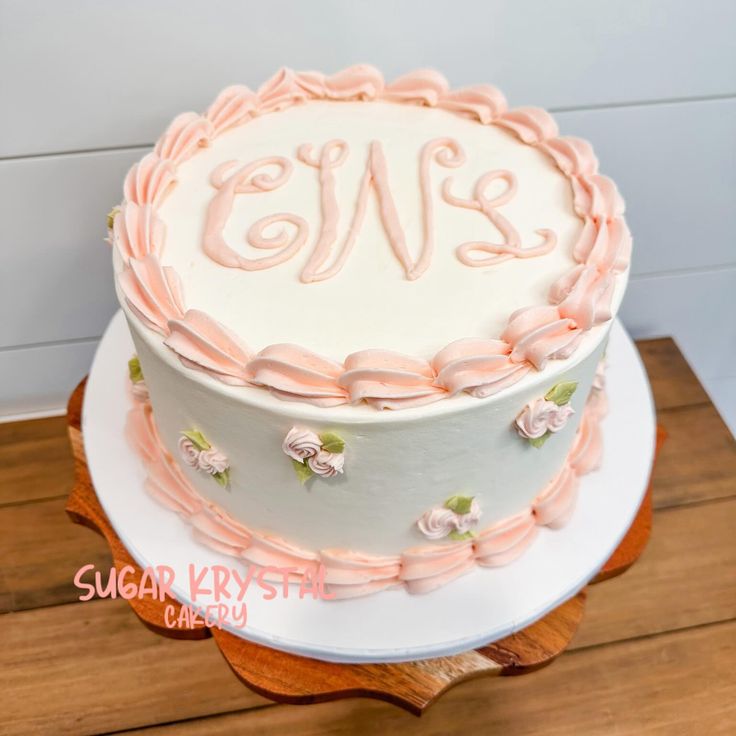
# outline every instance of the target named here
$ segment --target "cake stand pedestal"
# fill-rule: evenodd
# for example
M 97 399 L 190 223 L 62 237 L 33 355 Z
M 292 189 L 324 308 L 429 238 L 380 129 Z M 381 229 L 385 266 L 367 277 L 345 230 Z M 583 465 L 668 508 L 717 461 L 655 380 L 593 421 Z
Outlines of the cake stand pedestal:
M 170 628 L 164 621 L 164 608 L 173 605 L 177 613 L 179 605 L 174 599 L 134 598 L 128 601 L 135 613 L 146 626 L 159 635 L 181 639 L 200 639 L 212 636 L 235 675 L 252 690 L 274 701 L 295 704 L 308 704 L 351 697 L 371 697 L 392 703 L 420 716 L 442 693 L 462 681 L 481 676 L 526 674 L 548 664 L 567 648 L 584 614 L 586 594 L 583 590 L 530 626 L 510 636 L 457 655 L 401 663 L 339 664 L 295 655 L 250 642 L 223 630 L 196 625 L 192 628 Z M 65 509 L 73 521 L 93 529 L 105 538 L 111 550 L 115 569 L 131 566 L 136 571 L 130 578 L 140 583 L 142 572 L 113 529 L 99 502 L 87 467 L 81 425 L 81 415 L 86 379 L 71 394 L 68 406 L 68 427 L 75 463 L 75 481 Z M 648 489 L 633 523 L 619 546 L 591 583 L 598 583 L 623 573 L 639 558 L 650 535 L 652 514 L 651 493 Z M 665 438 L 658 430 L 657 448 Z

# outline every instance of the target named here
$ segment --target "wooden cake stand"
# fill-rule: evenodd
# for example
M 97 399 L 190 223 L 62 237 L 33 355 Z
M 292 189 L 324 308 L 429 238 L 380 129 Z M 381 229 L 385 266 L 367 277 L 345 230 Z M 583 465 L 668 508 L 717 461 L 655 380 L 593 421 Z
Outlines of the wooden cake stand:
M 522 675 L 547 665 L 567 648 L 583 616 L 586 594 L 583 590 L 529 627 L 510 636 L 458 655 L 400 663 L 376 664 L 342 664 L 325 662 L 280 651 L 247 641 L 223 630 L 196 625 L 192 628 L 169 628 L 164 621 L 164 607 L 174 605 L 178 614 L 179 603 L 172 599 L 134 598 L 128 601 L 135 613 L 148 628 L 162 636 L 181 639 L 200 639 L 212 636 L 235 675 L 252 690 L 277 702 L 307 704 L 352 697 L 372 697 L 392 703 L 420 716 L 437 698 L 454 685 L 474 677 L 497 675 Z M 142 572 L 114 531 L 97 498 L 87 466 L 81 427 L 81 415 L 86 378 L 71 395 L 68 406 L 68 428 L 75 464 L 75 481 L 65 509 L 73 521 L 93 529 L 105 538 L 111 550 L 115 569 L 131 566 L 136 571 L 130 578 L 140 584 Z M 633 523 L 620 545 L 590 584 L 595 584 L 623 573 L 639 558 L 650 536 L 652 513 L 651 492 L 649 488 Z M 657 449 L 664 439 L 662 431 L 658 430 Z

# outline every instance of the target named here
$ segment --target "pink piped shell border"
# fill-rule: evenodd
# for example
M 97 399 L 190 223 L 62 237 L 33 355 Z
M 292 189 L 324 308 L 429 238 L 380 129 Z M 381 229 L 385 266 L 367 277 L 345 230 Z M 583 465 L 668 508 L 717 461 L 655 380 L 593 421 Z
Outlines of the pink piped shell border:
M 419 69 L 386 85 L 379 71 L 369 66 L 355 66 L 328 77 L 318 73 L 281 70 L 255 93 L 242 85 L 225 88 L 205 114 L 185 113 L 176 117 L 152 151 L 130 169 L 124 184 L 125 198 L 114 221 L 112 240 L 125 264 L 117 279 L 129 308 L 145 326 L 159 332 L 184 365 L 230 385 L 264 387 L 280 399 L 302 401 L 325 407 L 363 401 L 378 409 L 402 409 L 434 402 L 464 391 L 481 399 L 510 387 L 531 370 L 542 370 L 549 359 L 567 359 L 575 352 L 585 332 L 612 319 L 611 305 L 616 277 L 628 268 L 632 241 L 623 216 L 624 204 L 612 180 L 598 174 L 598 163 L 589 143 L 578 138 L 558 137 L 558 126 L 547 112 L 536 107 L 508 110 L 502 93 L 487 84 L 451 91 L 445 79 L 436 72 Z M 165 235 L 156 211 L 176 181 L 176 167 L 228 129 L 262 115 L 316 99 L 362 101 L 377 100 L 442 108 L 476 120 L 479 124 L 499 126 L 551 157 L 572 186 L 574 210 L 583 221 L 582 233 L 572 252 L 577 265 L 551 286 L 548 304 L 527 307 L 514 312 L 500 338 L 462 338 L 441 349 L 431 361 L 377 348 L 354 352 L 341 363 L 292 344 L 271 345 L 254 354 L 238 335 L 199 310 L 186 308 L 180 280 L 174 270 L 158 262 Z
M 565 525 L 574 511 L 580 477 L 598 468 L 602 457 L 602 436 L 600 423 L 607 410 L 606 396 L 602 390 L 593 389 L 586 404 L 573 445 L 560 471 L 526 509 L 483 530 L 474 539 L 412 547 L 395 556 L 369 555 L 344 549 L 305 550 L 279 537 L 247 528 L 196 492 L 172 456 L 161 443 L 150 402 L 136 400 L 127 415 L 126 434 L 129 442 L 147 470 L 145 489 L 157 502 L 182 516 L 192 526 L 195 539 L 216 551 L 238 558 L 258 567 L 290 568 L 292 581 L 307 575 L 315 576 L 319 565 L 324 565 L 324 580 L 329 593 L 336 599 L 360 597 L 402 585 L 410 594 L 427 593 L 443 586 L 478 565 L 484 567 L 503 566 L 518 558 L 531 544 L 541 526 L 557 529 Z

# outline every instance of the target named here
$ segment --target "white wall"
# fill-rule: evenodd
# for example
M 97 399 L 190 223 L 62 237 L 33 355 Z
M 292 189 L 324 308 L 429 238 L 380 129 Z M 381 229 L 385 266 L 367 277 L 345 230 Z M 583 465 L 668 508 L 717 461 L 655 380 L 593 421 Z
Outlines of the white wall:
M 103 244 L 105 212 L 119 199 L 122 176 L 178 111 L 204 108 L 221 86 L 238 81 L 255 87 L 281 65 L 332 71 L 363 60 L 381 67 L 388 78 L 422 65 L 441 69 L 454 85 L 489 81 L 504 89 L 512 105 L 538 104 L 555 111 L 563 133 L 587 137 L 595 144 L 604 172 L 615 178 L 627 200 L 635 242 L 634 275 L 622 315 L 635 336 L 674 335 L 706 382 L 729 387 L 736 378 L 736 269 L 736 1 L 617 0 L 309 0 L 205 0 L 0 0 L 0 315 L 0 416 L 57 409 L 88 366 L 96 341 L 115 308 L 107 246 Z

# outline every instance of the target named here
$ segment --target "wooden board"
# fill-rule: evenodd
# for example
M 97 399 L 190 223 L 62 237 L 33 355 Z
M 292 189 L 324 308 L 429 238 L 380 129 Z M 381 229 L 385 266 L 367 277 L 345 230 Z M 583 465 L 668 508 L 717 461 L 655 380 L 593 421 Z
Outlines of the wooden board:
M 207 628 L 204 623 L 194 626 L 167 626 L 164 618 L 167 607 L 173 606 L 177 616 L 180 607 L 174 599 L 159 600 L 153 597 L 133 598 L 127 601 L 141 621 L 153 631 L 168 638 L 199 639 L 212 635 L 232 671 L 253 691 L 279 702 L 305 704 L 358 696 L 384 700 L 419 715 L 449 688 L 466 680 L 485 675 L 517 675 L 529 673 L 548 664 L 567 648 L 583 616 L 586 591 L 582 591 L 539 621 L 520 632 L 480 648 L 456 655 L 406 663 L 357 665 L 330 663 L 282 652 L 249 642 L 225 631 Z M 87 467 L 80 422 L 86 378 L 79 385 L 70 398 L 67 415 L 72 449 L 75 460 L 75 481 L 66 509 L 72 520 L 101 533 L 110 547 L 115 567 L 119 570 L 128 565 L 136 571 L 129 579 L 138 585 L 143 574 L 114 531 L 99 503 Z M 647 543 L 651 529 L 651 493 L 647 493 L 636 518 L 622 543 L 593 582 L 603 581 L 622 573 L 639 557 Z M 659 433 L 658 444 L 664 440 L 664 433 Z
M 229 736 L 233 734 L 335 736 L 384 736 L 391 733 L 406 736 L 461 734 L 501 734 L 505 736 L 641 736 L 648 733 L 664 736 L 732 736 L 736 731 L 736 681 L 733 676 L 733 664 L 736 659 L 736 622 L 731 621 L 693 630 L 685 638 L 676 632 L 577 652 L 531 678 L 502 678 L 490 687 L 488 682 L 478 679 L 448 694 L 420 719 L 411 719 L 396 709 L 367 701 L 345 701 L 310 709 L 307 715 L 292 707 L 264 708 L 132 732 L 141 736 Z

